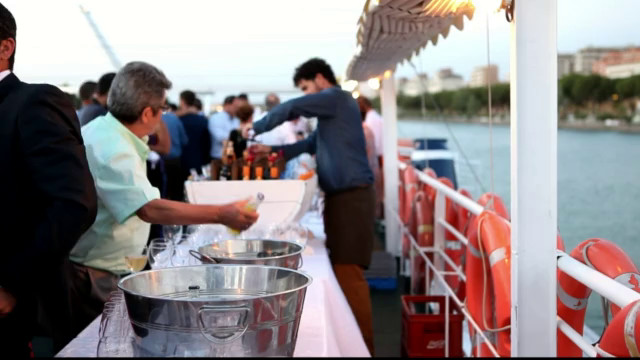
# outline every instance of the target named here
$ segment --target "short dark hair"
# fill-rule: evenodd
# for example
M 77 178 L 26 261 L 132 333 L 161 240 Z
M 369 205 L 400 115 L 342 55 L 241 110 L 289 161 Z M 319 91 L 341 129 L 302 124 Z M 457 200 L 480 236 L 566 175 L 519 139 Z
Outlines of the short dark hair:
M 116 75 L 116 73 L 112 72 L 104 74 L 100 77 L 98 81 L 97 92 L 100 95 L 106 95 L 108 94 L 111 87 L 112 82 Z
M 0 2 L 0 41 L 6 40 L 11 38 L 16 40 L 17 25 L 16 24 L 15 19 L 10 11 L 4 6 Z M 13 70 L 15 59 L 15 48 L 13 53 L 9 59 L 9 69 Z
M 235 116 L 243 123 L 247 122 L 253 114 L 254 110 L 253 106 L 252 106 L 248 104 L 242 104 L 237 110 Z
M 323 59 L 317 58 L 312 58 L 299 66 L 295 69 L 295 73 L 293 78 L 294 86 L 298 87 L 298 83 L 302 80 L 311 80 L 315 79 L 316 75 L 320 74 L 333 85 L 337 85 L 337 81 L 333 72 L 330 66 Z
M 243 100 L 248 101 L 248 95 L 245 93 L 241 93 L 236 97 Z
M 180 99 L 188 106 L 195 106 L 196 96 L 194 92 L 190 90 L 185 90 L 180 93 Z
M 233 103 L 236 97 L 237 96 L 231 95 L 225 98 L 223 102 L 223 105 L 229 105 Z
M 96 82 L 92 81 L 86 81 L 80 86 L 79 91 L 79 96 L 82 101 L 90 100 L 95 92 L 97 91 L 98 84 Z
M 194 106 L 198 111 L 202 111 L 203 106 L 202 101 L 198 98 L 196 98 L 194 102 Z
M 177 110 L 178 108 L 176 104 L 172 103 L 168 103 L 168 105 L 172 112 L 178 111 Z

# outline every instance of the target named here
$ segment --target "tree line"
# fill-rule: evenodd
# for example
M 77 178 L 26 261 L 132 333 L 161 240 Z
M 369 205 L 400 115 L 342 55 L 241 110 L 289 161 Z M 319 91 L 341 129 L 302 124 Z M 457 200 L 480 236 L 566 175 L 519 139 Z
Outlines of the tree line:
M 565 119 L 572 114 L 576 118 L 585 118 L 591 116 L 601 120 L 608 118 L 617 118 L 629 121 L 634 114 L 636 102 L 640 97 L 640 75 L 619 79 L 611 79 L 596 75 L 588 75 L 570 74 L 558 80 L 558 99 L 560 118 Z M 445 115 L 470 117 L 488 115 L 488 87 L 474 87 L 455 90 L 413 96 L 407 95 L 401 92 L 397 93 L 397 104 L 401 114 L 416 115 L 420 114 L 423 104 L 428 116 L 435 116 L 441 113 Z M 496 115 L 508 114 L 510 107 L 510 85 L 505 83 L 491 85 L 492 111 Z M 376 97 L 374 104 L 379 110 L 381 101 Z

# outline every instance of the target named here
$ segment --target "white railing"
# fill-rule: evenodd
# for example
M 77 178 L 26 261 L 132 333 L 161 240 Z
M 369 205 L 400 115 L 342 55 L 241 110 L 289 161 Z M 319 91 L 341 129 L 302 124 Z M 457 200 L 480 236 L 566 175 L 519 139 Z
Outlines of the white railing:
M 392 211 L 395 215 L 395 221 L 400 225 L 402 232 L 410 241 L 411 248 L 408 273 L 413 276 L 413 268 L 414 250 L 425 260 L 425 288 L 428 295 L 431 290 L 431 272 L 437 280 L 434 287 L 444 291 L 445 299 L 445 356 L 449 356 L 449 297 L 455 302 L 468 322 L 477 334 L 476 341 L 472 346 L 478 346 L 480 341 L 487 345 L 488 349 L 495 357 L 499 357 L 497 350 L 467 310 L 464 302 L 460 300 L 445 280 L 446 275 L 456 275 L 464 282 L 466 278 L 463 269 L 455 264 L 445 252 L 445 230 L 449 231 L 463 244 L 468 245 L 468 239 L 453 226 L 446 221 L 446 198 L 465 208 L 475 215 L 479 215 L 485 210 L 482 206 L 471 199 L 422 172 L 414 169 L 418 175 L 420 181 L 430 186 L 436 190 L 436 197 L 434 209 L 434 247 L 421 247 L 409 231 L 396 211 Z M 557 251 L 557 264 L 558 268 L 576 280 L 617 305 L 623 307 L 635 301 L 640 299 L 640 294 L 582 263 L 561 251 Z M 558 329 L 580 348 L 586 356 L 591 357 L 606 355 L 565 322 L 558 317 Z M 404 170 L 408 165 L 399 161 L 399 169 Z M 453 271 L 444 271 L 444 263 L 448 264 Z M 432 262 L 426 254 L 430 253 L 435 254 Z M 406 266 L 402 260 L 401 264 Z

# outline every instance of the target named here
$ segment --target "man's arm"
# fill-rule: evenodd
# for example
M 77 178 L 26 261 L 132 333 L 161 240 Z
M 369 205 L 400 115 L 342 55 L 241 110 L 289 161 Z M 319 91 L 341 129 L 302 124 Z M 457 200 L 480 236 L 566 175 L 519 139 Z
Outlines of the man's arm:
M 259 154 L 263 155 L 267 155 L 272 152 L 278 152 L 282 151 L 284 157 L 287 161 L 298 156 L 303 153 L 308 153 L 312 155 L 316 154 L 316 130 L 310 136 L 305 139 L 289 145 L 275 146 L 258 145 L 254 145 L 250 151 Z
M 76 114 L 66 95 L 52 86 L 40 86 L 27 95 L 32 98 L 25 106 L 20 115 L 18 126 L 20 147 L 27 170 L 24 176 L 28 176 L 36 187 L 32 190 L 47 199 L 48 205 L 40 221 L 33 230 L 36 236 L 19 240 L 33 242 L 27 246 L 28 252 L 14 255 L 11 261 L 2 264 L 0 284 L 11 292 L 11 287 L 24 280 L 33 279 L 38 272 L 48 270 L 49 266 L 61 263 L 67 256 L 79 238 L 94 222 L 97 209 L 96 191 L 88 165 Z
M 136 213 L 142 220 L 149 223 L 162 224 L 197 224 L 218 223 L 226 225 L 234 229 L 244 230 L 250 226 L 256 221 L 258 217 L 257 213 L 244 210 L 248 200 L 218 206 L 214 205 L 197 205 L 162 199 L 157 199 L 149 202 L 139 209 Z
M 301 116 L 310 117 L 317 117 L 321 119 L 334 116 L 336 109 L 336 95 L 333 90 L 327 89 L 315 94 L 307 95 L 287 101 L 275 107 L 265 116 L 259 121 L 253 124 L 253 128 L 256 134 L 268 131 L 288 120 L 294 120 Z

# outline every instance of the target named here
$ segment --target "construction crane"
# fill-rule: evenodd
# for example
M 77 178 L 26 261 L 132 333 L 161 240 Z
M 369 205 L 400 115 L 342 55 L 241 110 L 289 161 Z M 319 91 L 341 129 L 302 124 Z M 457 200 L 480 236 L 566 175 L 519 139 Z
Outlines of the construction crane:
M 87 20 L 89 24 L 94 32 L 97 38 L 107 55 L 112 65 L 116 71 L 120 69 L 121 63 L 109 45 L 91 16 L 90 11 L 81 5 L 79 5 L 81 11 Z

